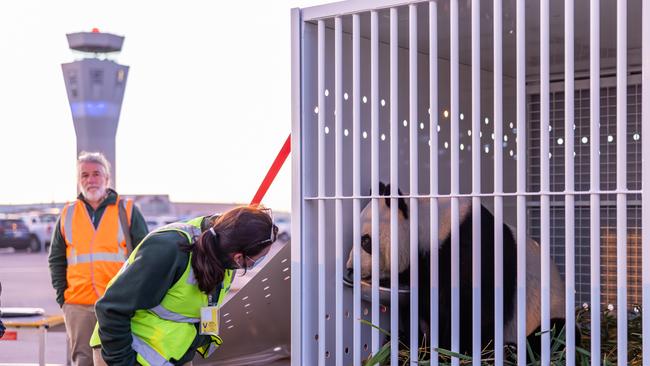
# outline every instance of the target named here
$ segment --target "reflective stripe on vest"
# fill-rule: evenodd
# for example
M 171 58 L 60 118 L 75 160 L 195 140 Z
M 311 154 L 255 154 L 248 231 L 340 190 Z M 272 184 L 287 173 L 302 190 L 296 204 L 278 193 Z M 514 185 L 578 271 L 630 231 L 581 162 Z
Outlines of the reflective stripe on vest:
M 215 345 L 215 343 L 211 342 L 209 345 L 208 351 L 207 351 L 205 355 L 202 355 L 202 357 L 207 358 L 211 356 L 216 350 L 220 345 L 219 343 L 219 346 Z
M 192 269 L 190 267 L 190 273 L 189 273 L 187 278 L 186 283 L 193 285 L 197 285 L 198 283 L 198 282 L 196 278 Z
M 174 222 L 176 223 L 171 223 L 164 226 L 156 230 L 156 232 L 173 231 L 179 231 L 183 233 L 188 239 L 191 244 L 197 238 L 201 235 L 200 222 L 198 223 L 198 227 L 187 223 L 181 222 Z
M 65 218 L 64 233 L 66 241 L 71 242 L 69 243 L 74 243 L 72 229 L 72 218 L 76 204 L 70 204 L 67 208 Z
M 189 323 L 197 323 L 201 320 L 198 318 L 188 317 L 167 309 L 161 304 L 153 308 L 148 309 L 163 319 L 180 322 Z M 217 302 L 217 306 L 220 305 L 229 289 L 232 281 L 232 276 L 233 272 L 227 269 L 224 273 L 224 278 Z M 190 266 L 188 277 L 186 283 L 195 285 L 198 283 Z
M 114 253 L 97 252 L 93 253 L 80 255 L 73 254 L 66 258 L 69 265 L 72 265 L 80 263 L 89 263 L 95 261 L 116 262 L 122 264 L 126 259 L 125 253 Z M 74 250 L 70 253 L 76 253 Z
M 122 220 L 119 219 L 119 211 L 118 212 L 118 226 L 117 237 L 118 243 L 126 242 L 125 241 L 125 234 L 124 229 L 122 226 Z M 119 206 L 118 205 L 118 210 L 119 210 Z
M 195 318 L 187 317 L 169 310 L 162 306 L 163 305 L 159 305 L 155 307 L 148 310 L 153 312 L 161 318 L 172 321 L 188 323 L 198 323 L 200 320 L 200 318 Z
M 132 348 L 143 358 L 152 366 L 175 366 L 167 360 L 161 355 L 153 348 L 148 345 L 145 341 L 134 335 L 133 334 Z
M 197 350 L 197 351 L 203 358 L 207 358 L 211 356 L 218 347 L 220 347 L 223 342 L 223 340 L 218 336 L 210 336 L 211 340 L 211 341 L 207 346 L 207 351 L 206 349 L 206 345 L 202 346 L 200 346 Z

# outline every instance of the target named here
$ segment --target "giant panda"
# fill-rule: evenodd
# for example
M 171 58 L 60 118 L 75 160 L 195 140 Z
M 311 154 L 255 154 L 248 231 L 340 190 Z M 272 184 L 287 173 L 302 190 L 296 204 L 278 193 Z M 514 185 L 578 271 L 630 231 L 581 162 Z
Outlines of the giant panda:
M 539 350 L 540 345 L 539 332 L 541 328 L 541 296 L 540 247 L 536 241 L 529 239 L 524 243 L 517 243 L 514 231 L 510 226 L 503 224 L 504 343 L 517 345 L 517 310 L 516 303 L 517 269 L 516 257 L 517 245 L 526 245 L 526 329 L 529 343 L 533 349 Z M 470 198 L 459 198 L 460 296 L 460 337 L 459 352 L 471 355 L 472 342 L 472 203 Z M 451 350 L 451 198 L 438 198 L 439 210 L 439 347 Z M 481 270 L 481 330 L 482 350 L 494 339 L 494 220 L 491 211 L 481 205 L 481 251 L 482 255 Z M 418 297 L 420 338 L 430 332 L 430 236 L 429 231 L 430 199 L 418 199 L 419 211 L 419 262 Z M 381 286 L 390 287 L 390 198 L 380 199 L 379 208 L 379 273 Z M 401 283 L 408 284 L 410 271 L 409 208 L 406 199 L 399 197 L 398 202 L 399 257 L 398 262 Z M 550 269 L 551 284 L 550 291 L 550 307 L 551 327 L 563 328 L 565 318 L 564 283 L 555 264 L 551 262 Z M 361 211 L 361 264 L 360 273 L 362 282 L 371 282 L 371 203 Z M 399 312 L 400 341 L 409 345 L 408 339 L 410 320 L 409 296 L 400 296 Z M 351 284 L 353 276 L 353 253 L 351 249 L 346 266 L 345 282 Z M 380 195 L 390 195 L 390 186 L 380 183 Z

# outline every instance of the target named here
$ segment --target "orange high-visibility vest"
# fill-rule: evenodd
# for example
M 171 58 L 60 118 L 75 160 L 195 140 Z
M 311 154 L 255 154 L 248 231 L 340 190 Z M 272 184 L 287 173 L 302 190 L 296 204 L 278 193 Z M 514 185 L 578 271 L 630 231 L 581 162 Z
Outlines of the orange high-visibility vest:
M 120 221 L 118 205 L 121 198 L 118 196 L 115 204 L 107 205 L 96 230 L 82 199 L 66 204 L 62 210 L 60 223 L 63 236 L 66 243 L 67 275 L 66 273 L 67 287 L 64 293 L 65 303 L 92 305 L 104 294 L 107 284 L 117 273 L 127 257 L 126 240 L 126 235 L 130 235 L 129 227 L 123 228 Z M 126 198 L 125 203 L 127 218 L 130 226 L 133 201 Z

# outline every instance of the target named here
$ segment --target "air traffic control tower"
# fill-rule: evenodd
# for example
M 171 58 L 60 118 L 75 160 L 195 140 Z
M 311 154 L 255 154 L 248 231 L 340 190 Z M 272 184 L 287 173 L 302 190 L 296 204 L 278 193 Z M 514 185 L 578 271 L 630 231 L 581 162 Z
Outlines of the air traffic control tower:
M 77 139 L 77 156 L 82 151 L 99 151 L 103 153 L 111 164 L 112 187 L 116 185 L 115 139 L 129 68 L 109 59 L 110 55 L 120 51 L 125 37 L 99 32 L 96 28 L 89 32 L 83 32 L 66 34 L 70 49 L 82 52 L 83 58 L 70 63 L 61 64 Z

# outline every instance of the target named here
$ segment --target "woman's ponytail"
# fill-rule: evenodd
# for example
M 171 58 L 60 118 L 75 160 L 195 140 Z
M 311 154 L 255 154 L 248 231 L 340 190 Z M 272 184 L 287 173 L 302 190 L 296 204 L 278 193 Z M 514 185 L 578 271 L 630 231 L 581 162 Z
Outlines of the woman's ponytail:
M 214 290 L 217 286 L 221 284 L 224 278 L 225 272 L 225 268 L 222 256 L 218 249 L 220 245 L 220 235 L 212 227 L 211 230 L 205 231 L 199 236 L 196 242 L 193 246 L 192 253 L 192 267 L 200 290 L 207 294 Z

